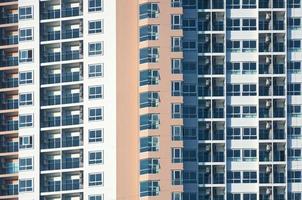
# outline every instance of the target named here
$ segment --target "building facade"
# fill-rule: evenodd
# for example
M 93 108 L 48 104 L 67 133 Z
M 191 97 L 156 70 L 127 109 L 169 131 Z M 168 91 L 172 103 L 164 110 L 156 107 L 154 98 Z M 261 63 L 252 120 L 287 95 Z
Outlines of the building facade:
M 302 98 L 301 94 L 302 68 L 302 11 L 301 0 L 0 0 L 0 199 L 17 200 L 171 200 L 302 200 Z

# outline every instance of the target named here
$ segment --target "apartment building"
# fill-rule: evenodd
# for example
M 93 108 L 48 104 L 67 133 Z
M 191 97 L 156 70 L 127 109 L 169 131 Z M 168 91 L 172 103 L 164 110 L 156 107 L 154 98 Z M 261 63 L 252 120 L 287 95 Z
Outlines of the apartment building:
M 302 200 L 302 98 L 301 94 L 302 68 L 302 4 L 301 0 L 0 0 L 0 199 L 17 200 L 210 200 Z

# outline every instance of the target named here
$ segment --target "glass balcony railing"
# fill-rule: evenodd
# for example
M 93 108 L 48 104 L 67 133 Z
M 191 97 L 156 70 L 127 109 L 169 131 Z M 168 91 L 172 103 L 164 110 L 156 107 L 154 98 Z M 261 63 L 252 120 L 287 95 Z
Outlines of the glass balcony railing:
M 60 38 L 61 32 L 59 31 L 50 31 L 46 33 L 43 35 L 43 40 L 46 41 L 59 40 Z
M 7 162 L 3 168 L 1 168 L 0 173 L 1 174 L 14 174 L 19 172 L 19 165 L 18 163 L 8 162 L 8 164 Z
M 69 179 L 71 180 L 67 180 L 63 181 L 62 188 L 62 190 L 75 190 L 82 189 L 82 185 L 80 180 L 78 179 Z
M 53 127 L 60 126 L 61 124 L 61 117 L 48 117 L 48 120 L 45 120 L 43 124 L 45 128 L 46 127 Z
M 67 125 L 77 125 L 82 123 L 82 120 L 79 115 L 68 115 L 70 116 L 65 116 L 62 121 L 62 123 L 64 126 Z
M 4 185 L 4 187 L 6 189 L 1 189 L 0 192 L 1 195 L 4 196 L 18 195 L 18 184 L 8 184 Z
M 65 82 L 71 82 L 78 81 L 82 80 L 82 75 L 81 77 L 80 72 L 67 72 L 63 74 L 62 77 L 62 81 Z
M 48 181 L 47 186 L 42 187 L 42 192 L 52 192 L 61 191 L 61 182 L 59 181 Z
M 74 7 L 72 8 L 66 8 L 63 10 L 62 11 L 62 17 L 73 17 L 82 15 L 82 12 L 79 7 Z
M 1 39 L 1 43 L 0 45 L 11 45 L 18 44 L 18 35 L 10 35 L 12 36 L 8 36 Z
M 3 123 L 5 124 L 2 126 L 1 127 L 1 131 L 11 131 L 18 130 L 18 120 L 11 120 Z
M 17 109 L 19 107 L 19 103 L 18 99 L 8 99 L 7 101 L 2 104 L 2 108 L 5 109 Z
M 81 59 L 82 57 L 82 55 L 80 51 L 64 51 L 64 53 L 62 53 L 62 60 L 65 61 L 70 60 L 74 60 Z
M 66 158 L 63 160 L 62 167 L 63 169 L 67 169 L 76 168 L 82 167 L 82 162 L 81 164 L 80 158 Z
M 74 136 L 76 137 L 68 137 L 63 139 L 62 144 L 63 147 L 71 147 L 78 146 L 82 145 L 82 141 L 79 136 Z
M 64 95 L 62 98 L 62 103 L 64 104 L 77 103 L 81 102 L 81 100 L 80 93 L 74 93 L 72 94 Z
M 48 74 L 47 77 L 42 79 L 43 83 L 46 84 L 52 84 L 59 83 L 61 82 L 60 77 L 61 79 L 61 74 Z
M 17 23 L 18 21 L 18 14 L 4 14 L 4 17 L 0 18 L 0 23 L 2 24 L 6 24 Z
M 42 61 L 43 62 L 57 62 L 61 60 L 61 53 L 59 52 L 52 52 L 48 53 L 44 55 L 43 54 Z
M 80 29 L 69 29 L 71 30 L 66 30 L 62 32 L 62 37 L 63 39 L 78 38 L 83 35 L 81 34 Z
M 18 78 L 7 78 L 7 81 L 3 81 L 1 85 L 2 85 L 2 88 L 13 88 L 18 87 Z
M 57 160 L 49 160 L 45 161 L 48 163 L 46 164 L 41 164 L 41 168 L 44 170 L 56 170 L 61 169 L 61 160 L 59 159 L 55 159 Z
M 0 146 L 0 153 L 14 152 L 18 152 L 18 142 L 6 142 L 6 143 Z
M 60 9 L 55 9 L 57 10 L 49 10 L 45 12 L 41 13 L 41 18 L 44 19 L 53 19 L 60 18 L 60 11 L 61 13 Z
M 61 97 L 60 95 L 57 95 L 53 96 L 48 96 L 44 101 L 44 105 L 46 106 L 55 105 L 59 105 L 61 102 Z
M 42 139 L 42 147 L 43 149 L 47 149 L 60 148 L 61 146 L 61 139 L 59 138 L 50 138 L 48 139 Z
M 2 67 L 13 66 L 18 66 L 18 57 L 6 56 L 8 57 L 2 57 L 4 58 L 0 60 L 3 60 L 0 62 L 0 66 Z

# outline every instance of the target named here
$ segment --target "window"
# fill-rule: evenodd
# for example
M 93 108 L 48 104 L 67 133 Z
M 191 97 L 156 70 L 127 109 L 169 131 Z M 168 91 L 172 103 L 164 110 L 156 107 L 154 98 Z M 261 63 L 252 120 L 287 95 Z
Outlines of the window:
M 19 83 L 20 85 L 31 84 L 33 83 L 33 77 L 32 72 L 20 72 L 19 75 Z
M 196 50 L 196 42 L 193 40 L 185 40 L 184 42 L 183 40 L 182 46 L 183 50 L 188 51 Z
M 249 149 L 245 149 L 244 151 L 243 149 L 243 161 L 256 161 L 256 150 Z
M 231 74 L 239 74 L 241 73 L 240 68 L 240 63 L 229 62 L 231 63 L 227 63 L 227 71 Z
M 140 27 L 140 42 L 150 40 L 158 40 L 159 36 L 159 26 L 157 25 L 148 25 Z
M 150 136 L 148 137 L 144 137 L 140 138 L 140 152 L 154 151 L 158 151 L 159 149 L 159 137 L 155 136 Z
M 103 129 L 97 129 L 93 130 L 89 130 L 89 142 L 92 143 L 99 142 L 103 142 L 103 136 L 104 138 L 103 133 Z
M 256 8 L 256 0 L 242 0 L 242 8 L 247 9 Z
M 19 192 L 29 192 L 33 191 L 33 183 L 32 179 L 20 179 L 19 182 Z
M 293 62 L 289 62 L 288 67 L 288 69 L 287 69 L 289 73 L 295 73 L 293 74 L 300 73 L 301 71 L 301 62 L 299 61 L 291 61 Z
M 237 193 L 228 193 L 227 195 L 227 199 L 230 200 L 241 200 L 241 195 Z
M 229 40 L 228 42 L 227 40 L 227 49 L 229 49 L 229 51 L 234 52 L 239 52 L 240 50 L 240 41 L 233 41 Z
M 20 29 L 19 32 L 19 41 L 28 41 L 33 40 L 33 29 L 31 28 L 23 28 L 25 29 Z
M 20 115 L 19 118 L 19 128 L 30 127 L 34 126 L 33 125 L 33 115 Z
M 288 137 L 292 139 L 297 139 L 301 138 L 302 134 L 302 127 L 288 127 Z
M 172 104 L 172 118 L 174 119 L 181 118 L 182 116 L 182 104 Z
M 153 63 L 158 62 L 159 58 L 159 48 L 155 47 L 151 47 L 153 48 L 144 48 L 140 49 L 140 64 L 147 63 Z
M 258 29 L 256 27 L 256 19 L 243 19 L 242 22 L 242 30 L 254 30 Z
M 182 92 L 182 81 L 173 81 L 172 84 L 172 89 L 171 87 L 172 95 L 173 96 L 181 96 Z
M 195 19 L 183 19 L 183 30 L 186 31 L 195 31 L 196 29 L 196 24 Z
M 197 95 L 196 86 L 195 84 L 188 83 L 184 83 L 186 84 L 183 84 L 183 96 L 195 96 Z
M 89 111 L 89 121 L 103 120 L 103 107 L 99 107 L 101 108 L 90 108 Z
M 145 114 L 140 116 L 140 130 L 153 129 L 158 129 L 160 124 L 159 114 L 155 113 L 151 113 L 149 114 Z
M 88 5 L 89 3 L 88 7 L 89 5 L 88 10 L 90 12 L 101 11 L 102 9 L 102 0 L 89 0 Z
M 19 53 L 19 62 L 21 63 L 32 62 L 33 60 L 33 50 L 29 49 L 25 50 L 20 50 Z
M 183 171 L 181 170 L 172 170 L 172 185 L 182 185 L 183 183 Z
M 288 24 L 289 28 L 294 29 L 300 29 L 301 27 L 301 18 L 296 18 L 290 17 L 288 20 Z
M 19 169 L 20 171 L 31 170 L 33 169 L 33 159 L 31 158 L 19 158 Z
M 240 118 L 240 106 L 227 106 L 227 117 L 234 118 Z
M 171 29 L 174 30 L 181 29 L 182 27 L 182 19 L 181 15 L 171 15 Z
M 183 133 L 182 126 L 172 126 L 171 129 L 172 135 L 172 139 L 173 141 L 177 141 L 182 140 L 183 136 Z
M 33 7 L 29 6 L 25 6 L 27 7 L 20 7 L 19 10 L 19 19 L 22 20 L 31 19 L 33 18 L 33 14 L 32 10 L 33 12 Z
M 256 128 L 243 128 L 243 139 L 257 139 L 257 132 Z
M 155 196 L 159 195 L 160 190 L 159 185 L 159 181 L 143 181 L 141 182 L 140 183 L 140 197 L 151 196 Z
M 89 200 L 103 200 L 103 195 L 90 195 L 89 198 Z
M 172 148 L 172 163 L 178 163 L 182 162 L 183 158 L 183 152 L 182 148 Z
M 241 132 L 240 128 L 233 128 L 231 127 L 227 129 L 227 139 L 229 139 L 236 140 L 241 139 Z
M 243 194 L 243 200 L 253 200 L 257 199 L 257 194 L 253 193 L 245 193 L 247 194 Z
M 228 160 L 233 161 L 241 161 L 241 151 L 238 149 L 229 149 L 231 150 L 227 150 L 227 156 Z
M 171 61 L 171 65 L 172 73 L 175 74 L 180 74 L 182 71 L 182 60 L 180 59 L 172 59 Z
M 102 186 L 103 184 L 103 173 L 93 173 L 89 174 L 89 186 Z
M 229 171 L 231 172 L 227 172 L 227 182 L 230 183 L 240 183 L 241 181 L 241 173 L 238 171 Z
M 153 174 L 158 173 L 160 168 L 159 167 L 159 159 L 156 159 L 150 158 L 148 159 L 144 159 L 140 160 L 140 173 L 141 175 L 146 174 Z
M 254 62 L 246 62 L 242 63 L 242 74 L 253 74 L 257 72 L 256 67 L 256 63 Z
M 95 42 L 97 43 L 89 43 L 89 56 L 100 55 L 104 54 L 103 53 L 103 43 L 99 42 Z
M 173 192 L 172 195 L 172 200 L 183 200 L 183 199 L 182 196 L 183 198 L 182 192 Z
M 288 182 L 291 183 L 301 183 L 302 181 L 302 172 L 300 171 L 288 171 Z
M 89 165 L 96 164 L 102 164 L 103 162 L 103 153 L 102 151 L 99 151 L 95 152 L 89 152 Z
M 299 0 L 290 0 L 286 3 L 288 4 L 288 8 L 300 8 L 301 6 L 301 1 Z
M 239 9 L 240 7 L 240 0 L 231 0 L 227 1 L 227 6 L 226 7 L 230 9 Z
M 252 40 L 246 40 L 248 41 L 243 41 L 242 46 L 243 44 L 242 48 L 242 52 L 251 52 L 256 50 L 256 41 Z
M 140 16 L 139 17 L 140 19 L 153 18 L 157 18 L 159 15 L 159 7 L 157 3 L 144 3 L 146 4 L 141 4 L 139 8 L 139 12 Z
M 103 98 L 103 86 L 93 86 L 89 87 L 89 99 L 98 99 Z
M 227 96 L 240 96 L 240 85 L 238 84 L 228 84 L 227 87 Z
M 292 51 L 300 51 L 301 47 L 301 40 L 289 40 L 288 43 L 289 49 Z
M 158 70 L 143 70 L 141 71 L 140 72 L 140 86 L 149 85 L 157 85 L 159 82 L 160 81 L 159 72 Z
M 102 77 L 103 75 L 103 64 L 93 64 L 89 65 L 89 78 Z
M 243 172 L 243 183 L 257 183 L 257 173 L 255 172 Z
M 227 19 L 227 30 L 234 31 L 239 31 L 240 29 L 240 19 Z
M 301 95 L 301 84 L 299 83 L 290 83 L 292 84 L 288 84 L 288 92 L 287 90 L 288 95 Z
M 33 94 L 31 93 L 20 93 L 19 96 L 19 106 L 22 106 L 33 105 Z
M 33 146 L 33 137 L 31 136 L 21 136 L 19 139 L 19 149 L 31 149 Z
M 100 20 L 96 21 L 90 21 L 89 24 L 89 34 L 95 33 L 99 33 L 103 32 L 103 30 L 102 21 Z
M 256 96 L 256 85 L 254 84 L 244 84 L 243 87 L 242 96 Z
M 182 38 L 180 37 L 172 37 L 171 40 L 171 49 L 172 47 L 171 51 L 173 52 L 177 52 L 181 51 L 182 47 Z

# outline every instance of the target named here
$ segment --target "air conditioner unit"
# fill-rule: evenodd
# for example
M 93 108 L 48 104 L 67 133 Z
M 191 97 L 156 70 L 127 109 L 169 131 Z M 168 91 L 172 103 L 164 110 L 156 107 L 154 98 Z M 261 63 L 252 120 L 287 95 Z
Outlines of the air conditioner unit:
M 207 44 L 210 40 L 209 36 L 206 36 L 204 41 L 205 41 Z
M 212 83 L 211 82 L 210 80 L 206 80 L 205 85 L 208 86 Z
M 207 167 L 206 169 L 206 173 L 209 174 L 210 172 L 210 167 Z
M 271 101 L 267 100 L 266 103 L 266 108 L 270 108 L 271 106 Z
M 206 129 L 209 130 L 211 127 L 210 123 L 207 123 L 206 125 Z
M 269 145 L 266 145 L 266 151 L 269 152 L 271 151 L 271 145 L 267 144 Z
M 271 84 L 271 80 L 270 79 L 266 79 L 266 86 L 270 86 Z
M 272 193 L 272 190 L 268 188 L 267 187 L 266 194 L 269 195 Z
M 205 106 L 207 107 L 205 108 L 210 108 L 211 107 L 211 103 L 208 101 L 207 101 Z
M 271 129 L 271 125 L 268 121 L 266 124 L 266 129 Z
M 267 64 L 271 64 L 271 58 L 270 57 L 266 57 L 265 60 L 266 65 Z
M 271 18 L 271 15 L 272 14 L 268 13 L 266 15 L 266 19 L 268 22 Z
M 268 173 L 268 174 L 272 172 L 272 167 L 271 166 L 267 166 L 266 169 L 266 173 Z
M 204 61 L 205 64 L 209 64 L 210 63 L 210 59 L 208 58 L 207 57 Z
M 265 42 L 268 43 L 272 42 L 271 41 L 271 37 L 267 35 L 265 38 Z
M 211 150 L 211 146 L 209 145 L 206 146 L 206 151 L 210 151 Z
M 205 17 L 206 21 L 209 21 L 210 19 L 210 14 L 207 14 Z
M 206 195 L 211 195 L 211 191 L 210 190 L 206 190 Z

